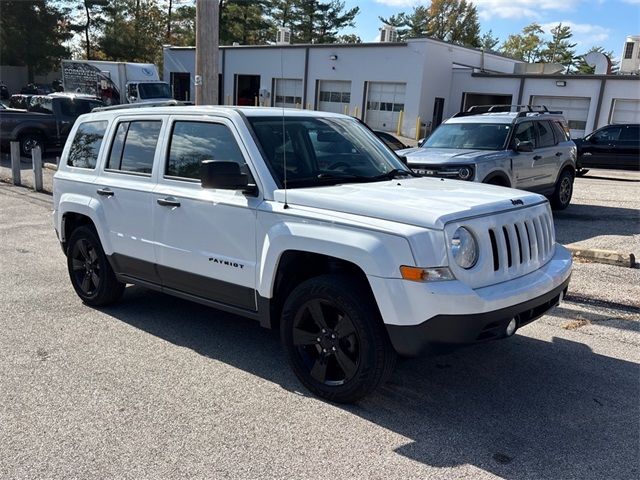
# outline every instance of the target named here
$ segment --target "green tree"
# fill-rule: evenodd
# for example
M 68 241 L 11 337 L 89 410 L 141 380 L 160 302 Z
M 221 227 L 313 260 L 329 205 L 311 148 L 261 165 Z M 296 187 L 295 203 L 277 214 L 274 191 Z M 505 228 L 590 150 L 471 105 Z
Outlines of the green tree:
M 540 61 L 548 63 L 560 63 L 568 68 L 572 66 L 574 62 L 576 43 L 569 43 L 573 35 L 570 27 L 559 23 L 550 30 L 551 35 L 551 39 L 546 42 L 545 46 L 540 53 Z
M 222 7 L 220 15 L 220 43 L 223 45 L 229 45 L 235 42 L 242 44 L 265 44 L 269 39 L 269 24 L 265 12 L 269 2 L 265 0 L 229 0 L 221 4 Z
M 171 36 L 169 42 L 171 45 L 182 46 L 194 46 L 196 39 L 196 6 L 184 5 L 177 8 L 171 15 Z
M 595 74 L 595 68 L 587 64 L 584 58 L 588 53 L 594 52 L 603 53 L 610 59 L 611 63 L 611 73 L 616 74 L 619 69 L 619 61 L 614 60 L 614 55 L 612 51 L 607 51 L 601 46 L 594 46 L 589 49 L 583 54 L 576 57 L 574 73 L 581 74 Z
M 492 29 L 484 33 L 480 39 L 480 43 L 479 47 L 485 50 L 490 51 L 494 51 L 500 42 L 499 38 L 493 35 Z
M 1 63 L 7 65 L 26 66 L 28 70 L 28 80 L 32 83 L 35 74 L 47 72 L 58 67 L 61 59 L 69 57 L 69 48 L 64 45 L 72 36 L 68 19 L 69 10 L 46 0 L 33 0 L 28 2 L 3 0 L 0 4 L 0 53 Z
M 426 36 L 462 45 L 477 47 L 481 45 L 480 28 L 476 7 L 470 2 L 466 0 L 433 0 L 428 7 L 421 5 L 414 7 L 411 13 L 404 12 L 387 18 L 379 17 L 383 23 L 397 27 L 398 39 L 414 38 Z
M 337 43 L 347 43 L 352 44 L 356 43 L 357 44 L 362 43 L 361 39 L 358 35 L 354 34 L 345 34 L 337 37 L 337 40 L 336 38 Z
M 540 60 L 540 53 L 544 44 L 541 36 L 544 32 L 541 26 L 536 23 L 525 26 L 520 34 L 510 34 L 500 49 L 504 54 L 520 60 L 532 63 Z

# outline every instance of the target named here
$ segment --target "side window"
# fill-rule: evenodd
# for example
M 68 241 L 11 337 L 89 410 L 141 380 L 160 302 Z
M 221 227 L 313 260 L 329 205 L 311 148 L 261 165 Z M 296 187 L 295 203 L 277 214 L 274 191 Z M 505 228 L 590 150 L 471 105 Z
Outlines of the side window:
M 555 145 L 556 143 L 550 122 L 546 121 L 540 121 L 536 123 L 538 131 L 538 143 L 537 147 L 540 148 L 549 147 Z
M 190 121 L 175 121 L 170 142 L 169 154 L 165 171 L 165 176 L 199 179 L 201 161 L 208 160 L 233 161 L 244 167 L 245 160 L 232 133 L 227 126 L 217 123 L 210 123 Z
M 86 122 L 79 125 L 70 148 L 67 165 L 80 168 L 94 169 L 96 166 L 98 155 L 106 130 L 108 121 L 100 121 L 98 122 Z
M 597 132 L 593 134 L 592 139 L 597 143 L 606 143 L 618 140 L 620 136 L 622 128 L 621 126 L 613 126 L 604 128 Z
M 523 122 L 517 126 L 513 142 L 513 147 L 519 142 L 529 141 L 535 146 L 536 142 L 535 127 L 533 122 Z
M 560 121 L 553 121 L 552 124 L 556 137 L 559 142 L 564 142 L 570 140 L 570 137 L 567 131 L 563 125 Z
M 637 143 L 640 142 L 640 126 L 636 125 L 628 125 L 623 128 L 621 134 L 620 139 L 627 142 L 633 142 Z
M 112 145 L 106 169 L 114 170 L 151 175 L 155 153 L 162 122 L 158 121 L 143 120 L 119 123 Z

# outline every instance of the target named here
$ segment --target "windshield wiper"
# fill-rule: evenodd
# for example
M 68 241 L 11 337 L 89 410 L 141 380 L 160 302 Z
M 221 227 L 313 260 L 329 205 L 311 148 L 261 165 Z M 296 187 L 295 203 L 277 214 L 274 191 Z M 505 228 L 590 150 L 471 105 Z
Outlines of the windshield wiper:
M 328 179 L 332 180 L 335 179 L 348 179 L 365 180 L 371 178 L 369 177 L 340 172 L 324 172 L 326 173 L 321 173 L 316 176 L 316 178 L 321 180 Z

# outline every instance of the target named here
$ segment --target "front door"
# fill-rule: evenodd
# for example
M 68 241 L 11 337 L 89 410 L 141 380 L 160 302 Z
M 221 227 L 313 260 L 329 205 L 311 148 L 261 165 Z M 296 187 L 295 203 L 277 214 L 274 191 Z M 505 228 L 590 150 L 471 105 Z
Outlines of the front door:
M 170 72 L 170 79 L 172 90 L 173 98 L 177 100 L 184 101 L 188 101 L 192 100 L 191 95 L 191 74 L 188 72 Z
M 259 99 L 260 81 L 260 75 L 250 75 L 236 74 L 235 79 L 235 105 L 244 106 L 256 106 Z
M 534 123 L 530 121 L 517 124 L 516 129 L 511 142 L 512 153 L 513 171 L 515 182 L 514 188 L 527 189 L 531 188 L 535 183 L 535 179 L 536 173 L 534 156 L 536 156 L 536 152 L 519 152 L 515 150 L 516 146 L 518 142 L 531 142 L 535 148 L 536 142 L 536 132 Z
M 175 116 L 170 119 L 170 137 L 152 203 L 155 228 L 155 247 L 159 273 L 164 287 L 208 300 L 253 311 L 257 310 L 255 289 L 256 259 L 256 209 L 260 198 L 247 196 L 240 191 L 202 188 L 199 179 L 200 164 L 204 160 L 237 161 L 245 173 L 251 174 L 246 164 L 247 152 L 233 124 L 225 118 L 208 117 L 205 122 L 202 117 Z

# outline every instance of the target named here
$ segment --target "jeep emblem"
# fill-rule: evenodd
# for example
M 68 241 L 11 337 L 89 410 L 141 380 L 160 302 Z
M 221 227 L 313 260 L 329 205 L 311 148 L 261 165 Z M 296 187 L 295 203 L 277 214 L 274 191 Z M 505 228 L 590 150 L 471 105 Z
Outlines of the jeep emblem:
M 522 200 L 518 199 L 511 199 L 512 206 L 513 205 L 524 205 L 524 202 Z

